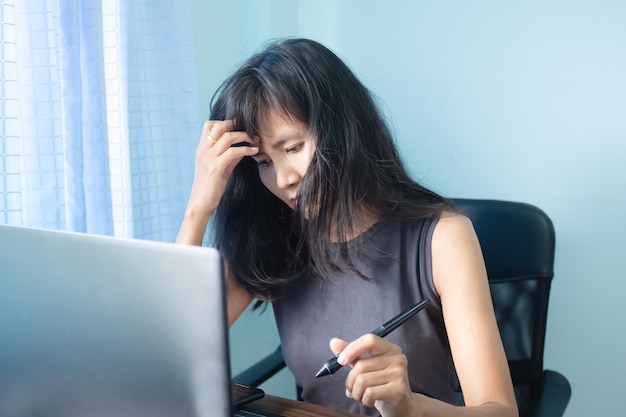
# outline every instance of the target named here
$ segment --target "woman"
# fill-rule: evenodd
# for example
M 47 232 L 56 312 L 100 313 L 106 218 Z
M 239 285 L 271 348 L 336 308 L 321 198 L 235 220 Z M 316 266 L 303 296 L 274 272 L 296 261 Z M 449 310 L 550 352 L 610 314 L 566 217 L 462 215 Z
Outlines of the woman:
M 211 120 L 205 123 L 196 154 L 196 171 L 190 199 L 177 242 L 200 245 L 210 218 L 214 227 L 215 244 L 225 258 L 228 284 L 228 312 L 231 325 L 255 298 L 273 304 L 286 363 L 293 373 L 306 401 L 369 415 L 396 416 L 517 416 L 517 410 L 508 368 L 494 316 L 482 254 L 470 221 L 456 212 L 449 201 L 413 181 L 404 168 L 389 130 L 370 93 L 336 55 L 315 41 L 301 39 L 277 41 L 249 59 L 222 84 L 213 101 Z M 427 308 L 384 339 L 367 333 L 422 298 L 431 299 Z M 315 379 L 315 373 L 329 356 L 328 342 L 344 367 L 333 375 Z M 455 406 L 455 391 L 459 382 L 466 405 Z

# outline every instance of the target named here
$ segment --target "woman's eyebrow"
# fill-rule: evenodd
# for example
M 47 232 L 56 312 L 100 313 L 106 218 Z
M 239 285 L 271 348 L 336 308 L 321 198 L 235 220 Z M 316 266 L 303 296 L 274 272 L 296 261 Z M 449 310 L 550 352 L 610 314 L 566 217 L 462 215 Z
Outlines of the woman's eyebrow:
M 296 139 L 300 139 L 302 136 L 302 131 L 298 130 L 299 131 L 292 131 L 277 135 L 278 139 L 276 142 L 271 145 L 271 149 L 276 149 L 281 147 L 285 145 L 285 143 L 291 140 Z
M 285 137 L 280 139 L 275 143 L 270 146 L 274 150 L 282 147 L 293 135 L 288 136 L 290 137 Z M 266 153 L 261 150 L 253 157 L 256 157 L 266 155 Z
M 290 139 L 287 137 L 283 137 L 271 145 L 271 148 L 274 149 L 280 148 L 284 146 L 284 144 Z

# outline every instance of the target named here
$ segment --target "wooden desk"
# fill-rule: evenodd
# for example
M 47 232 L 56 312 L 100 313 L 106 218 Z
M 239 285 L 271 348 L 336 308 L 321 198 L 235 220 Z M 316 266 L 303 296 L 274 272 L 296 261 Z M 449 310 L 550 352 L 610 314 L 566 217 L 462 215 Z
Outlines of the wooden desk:
M 254 401 L 243 408 L 258 412 L 267 411 L 287 417 L 362 417 L 361 415 L 332 409 L 299 401 L 291 400 L 270 395 L 266 395 L 264 398 Z

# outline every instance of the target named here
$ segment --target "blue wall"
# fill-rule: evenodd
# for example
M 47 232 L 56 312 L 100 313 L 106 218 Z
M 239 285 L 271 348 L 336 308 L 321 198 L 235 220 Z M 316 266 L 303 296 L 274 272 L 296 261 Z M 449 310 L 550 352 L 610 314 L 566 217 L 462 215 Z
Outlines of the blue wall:
M 225 74 L 267 39 L 283 36 L 303 36 L 319 40 L 341 55 L 383 102 L 404 156 L 416 178 L 445 195 L 459 197 L 482 197 L 526 201 L 541 207 L 552 217 L 557 233 L 556 272 L 549 315 L 545 367 L 565 373 L 574 389 L 567 417 L 582 417 L 599 411 L 606 416 L 624 415 L 619 400 L 626 389 L 626 325 L 622 324 L 626 311 L 623 259 L 626 255 L 625 185 L 626 133 L 626 1 L 589 0 L 504 2 L 484 1 L 401 1 L 389 2 L 354 0 L 292 1 L 219 1 L 194 0 L 196 47 L 198 52 L 202 111 L 206 112 L 210 96 Z M 260 315 L 249 312 L 232 330 L 234 368 L 239 370 L 263 352 L 268 352 L 278 343 L 270 312 Z M 281 395 L 291 395 L 292 387 L 287 375 L 267 389 Z

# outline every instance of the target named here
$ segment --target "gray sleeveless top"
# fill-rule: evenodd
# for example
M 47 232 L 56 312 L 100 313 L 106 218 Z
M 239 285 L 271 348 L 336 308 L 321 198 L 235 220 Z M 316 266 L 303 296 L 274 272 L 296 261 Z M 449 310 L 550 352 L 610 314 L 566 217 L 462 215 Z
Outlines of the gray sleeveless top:
M 457 384 L 439 298 L 433 284 L 431 269 L 431 238 L 437 219 L 425 219 L 408 222 L 382 220 L 355 239 L 349 242 L 349 256 L 362 273 L 371 279 L 367 281 L 355 274 L 336 274 L 330 281 L 314 276 L 304 276 L 281 290 L 279 298 L 273 304 L 285 361 L 302 390 L 302 396 L 305 401 L 343 410 L 374 416 L 379 415 L 376 409 L 362 406 L 345 395 L 345 379 L 350 367 L 344 367 L 335 374 L 316 379 L 315 375 L 324 362 L 333 356 L 329 346 L 330 338 L 337 337 L 350 341 L 373 330 L 403 310 L 426 297 L 431 301 L 427 307 L 385 338 L 399 345 L 408 359 L 408 370 L 412 390 L 451 403 L 455 403 L 454 389 Z M 373 254 L 370 261 L 365 260 L 359 253 Z

